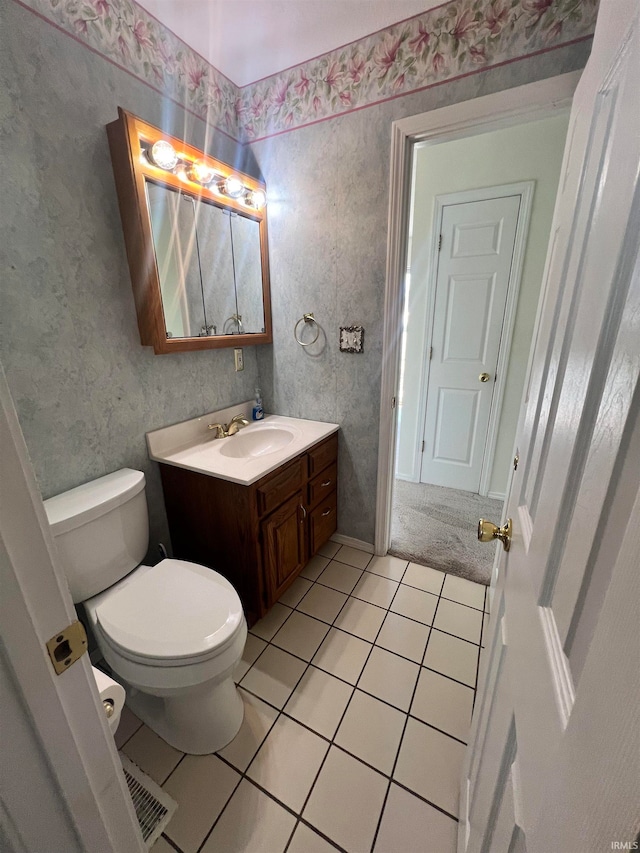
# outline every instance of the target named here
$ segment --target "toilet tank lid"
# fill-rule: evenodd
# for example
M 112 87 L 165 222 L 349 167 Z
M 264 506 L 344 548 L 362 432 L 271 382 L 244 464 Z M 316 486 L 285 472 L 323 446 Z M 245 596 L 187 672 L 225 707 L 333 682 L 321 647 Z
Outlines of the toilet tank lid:
M 143 472 L 125 468 L 84 484 L 44 501 L 45 510 L 54 536 L 58 536 L 100 517 L 116 507 L 122 505 L 145 488 L 145 477 Z

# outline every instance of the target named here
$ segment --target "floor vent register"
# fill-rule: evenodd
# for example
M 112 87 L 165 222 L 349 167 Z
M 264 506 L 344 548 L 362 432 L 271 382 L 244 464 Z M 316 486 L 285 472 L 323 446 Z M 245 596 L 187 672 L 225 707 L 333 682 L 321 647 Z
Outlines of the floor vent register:
M 177 803 L 170 797 L 150 778 L 123 754 L 119 753 L 127 783 L 146 848 L 150 849 L 166 827 L 177 808 Z

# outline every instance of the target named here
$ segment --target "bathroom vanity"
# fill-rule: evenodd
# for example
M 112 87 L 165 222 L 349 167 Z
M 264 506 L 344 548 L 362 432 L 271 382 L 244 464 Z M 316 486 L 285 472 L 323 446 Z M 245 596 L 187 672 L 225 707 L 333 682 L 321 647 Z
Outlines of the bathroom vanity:
M 159 462 L 174 556 L 207 565 L 223 574 L 236 588 L 241 598 L 249 626 L 264 615 L 296 578 L 305 565 L 337 528 L 337 475 L 338 425 L 273 416 L 247 427 L 236 435 L 221 439 L 212 439 L 206 435 L 207 424 L 245 411 L 242 405 L 189 422 L 199 440 L 166 436 L 167 432 L 183 425 L 147 434 L 150 456 Z

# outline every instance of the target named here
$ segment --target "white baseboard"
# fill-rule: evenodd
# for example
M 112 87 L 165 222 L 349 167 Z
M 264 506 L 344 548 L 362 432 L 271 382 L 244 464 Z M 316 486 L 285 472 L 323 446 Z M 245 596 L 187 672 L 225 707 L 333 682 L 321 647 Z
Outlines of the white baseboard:
M 342 545 L 353 547 L 371 554 L 374 554 L 374 546 L 371 544 L 355 538 L 336 533 L 331 536 L 331 540 Z
M 399 472 L 395 472 L 394 479 L 404 481 L 404 482 L 419 483 L 420 481 L 418 476 L 412 475 L 404 475 Z
M 506 497 L 506 493 L 495 492 L 489 491 L 487 495 L 489 498 L 504 501 Z

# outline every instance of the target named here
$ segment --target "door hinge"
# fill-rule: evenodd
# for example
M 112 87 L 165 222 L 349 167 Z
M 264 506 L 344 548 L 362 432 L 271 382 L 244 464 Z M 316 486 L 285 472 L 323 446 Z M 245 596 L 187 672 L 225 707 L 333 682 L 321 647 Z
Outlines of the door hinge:
M 442 245 L 442 234 L 439 235 L 438 247 L 438 251 L 441 251 Z
M 519 461 L 519 453 L 516 453 L 513 460 L 513 470 L 516 471 L 518 467 Z
M 421 446 L 421 452 L 424 453 L 425 449 L 425 442 L 423 439 Z
M 431 345 L 429 348 L 429 360 L 432 360 L 433 352 L 433 348 Z
M 394 409 L 396 408 L 397 400 L 396 401 L 396 396 L 393 396 L 391 402 L 391 408 Z
M 88 646 L 86 633 L 83 624 L 76 620 L 54 635 L 46 644 L 47 650 L 57 675 L 62 674 L 86 652 Z

